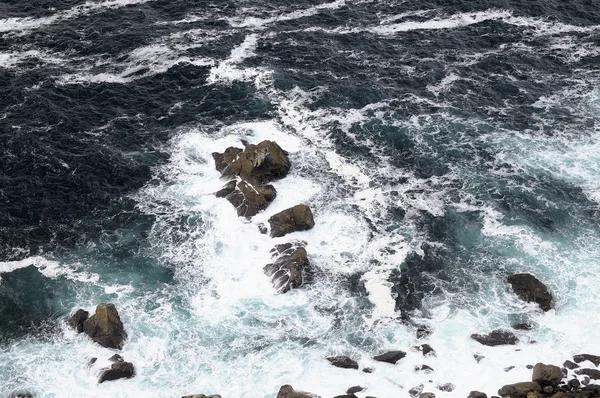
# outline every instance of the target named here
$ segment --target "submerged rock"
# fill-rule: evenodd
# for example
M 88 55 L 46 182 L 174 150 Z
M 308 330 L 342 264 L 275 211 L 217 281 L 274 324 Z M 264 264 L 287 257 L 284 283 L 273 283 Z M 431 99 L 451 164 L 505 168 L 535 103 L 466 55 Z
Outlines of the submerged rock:
M 309 393 L 300 391 L 296 391 L 289 385 L 285 385 L 280 388 L 280 389 L 276 398 L 320 398 L 319 396 Z
M 546 365 L 542 363 L 538 363 L 533 367 L 532 380 L 534 382 L 536 382 L 542 386 L 551 386 L 556 387 L 562 379 L 562 373 L 560 367 L 552 365 Z
M 79 333 L 83 333 L 83 323 L 87 320 L 89 316 L 89 312 L 82 309 L 78 309 L 69 319 L 68 321 L 68 325 Z
M 483 345 L 489 346 L 508 345 L 515 345 L 518 341 L 518 339 L 512 332 L 504 330 L 495 330 L 490 333 L 486 335 L 478 334 L 472 334 L 471 338 Z
M 542 393 L 542 387 L 538 383 L 534 382 L 522 382 L 520 383 L 509 384 L 504 386 L 498 390 L 498 394 L 502 397 L 511 398 L 528 398 L 529 393 L 533 392 Z
M 314 219 L 311 211 L 308 206 L 301 204 L 282 211 L 270 217 L 268 221 L 271 228 L 270 237 L 280 237 L 292 232 L 308 230 L 314 227 Z
M 326 358 L 332 365 L 340 368 L 351 369 L 358 369 L 358 363 L 349 357 L 347 356 L 331 356 L 333 357 L 328 357 Z
M 578 354 L 573 357 L 573 361 L 576 363 L 579 363 L 584 361 L 587 360 L 591 361 L 596 367 L 600 366 L 600 356 L 593 355 L 589 354 Z
M 115 380 L 123 378 L 130 378 L 134 377 L 135 373 L 134 367 L 131 362 L 127 362 L 121 359 L 114 362 L 109 369 L 104 369 L 101 373 L 99 379 L 99 384 L 108 381 Z
M 534 302 L 538 304 L 542 310 L 547 311 L 551 309 L 552 296 L 545 285 L 535 277 L 533 275 L 525 273 L 515 274 L 508 277 L 508 281 L 511 285 L 513 290 L 521 300 L 528 302 Z
M 373 357 L 374 360 L 388 363 L 392 364 L 396 364 L 398 361 L 406 356 L 406 352 L 400 351 L 401 350 L 398 350 L 394 351 L 390 351 Z
M 83 324 L 83 331 L 97 343 L 108 348 L 112 348 L 121 349 L 127 336 L 117 310 L 113 304 L 106 303 L 102 303 L 97 306 L 95 314 L 86 320 Z
M 284 293 L 301 285 L 303 281 L 302 272 L 303 268 L 308 266 L 309 262 L 307 257 L 307 253 L 304 247 L 304 243 L 295 242 L 276 246 L 271 252 L 275 259 L 273 263 L 268 264 L 263 268 L 266 275 L 271 278 L 274 288 L 280 293 Z

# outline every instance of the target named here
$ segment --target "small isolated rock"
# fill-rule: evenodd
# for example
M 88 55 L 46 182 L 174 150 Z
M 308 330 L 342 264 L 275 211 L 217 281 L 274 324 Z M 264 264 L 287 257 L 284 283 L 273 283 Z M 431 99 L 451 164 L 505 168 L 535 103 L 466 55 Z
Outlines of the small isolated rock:
M 390 351 L 373 357 L 374 360 L 388 363 L 392 364 L 396 364 L 398 361 L 406 356 L 406 352 L 400 351 L 401 350 L 398 350 L 394 351 Z
M 498 394 L 502 397 L 513 398 L 527 398 L 530 392 L 542 392 L 542 387 L 538 383 L 532 382 L 522 382 L 520 383 L 510 384 L 504 386 L 498 390 Z
M 551 309 L 552 296 L 545 285 L 535 277 L 532 274 L 522 273 L 509 276 L 508 281 L 511 285 L 514 292 L 521 300 L 528 302 L 534 302 L 538 304 L 542 310 L 547 311 Z
M 474 358 L 477 362 L 478 364 L 483 358 L 484 360 L 485 356 L 476 353 L 476 354 L 473 355 Z
M 303 243 L 296 243 L 277 245 L 271 252 L 275 259 L 273 263 L 267 264 L 263 269 L 266 275 L 271 278 L 271 281 L 275 289 L 280 293 L 284 293 L 301 285 L 303 281 L 302 270 L 310 264 Z
M 414 387 L 409 390 L 409 395 L 414 398 L 414 397 L 418 397 L 422 392 L 424 388 L 424 386 L 425 385 L 421 384 L 418 386 Z
M 513 325 L 513 327 L 515 330 L 519 330 L 528 331 L 532 329 L 533 327 L 534 326 L 529 323 L 520 323 Z
M 423 356 L 427 356 L 430 354 L 432 355 L 430 356 L 435 356 L 435 350 L 428 344 L 422 344 L 421 347 L 421 349 Z
M 546 386 L 549 385 L 555 387 L 558 385 L 562 378 L 562 373 L 560 367 L 552 365 L 546 365 L 542 363 L 537 363 L 533 369 L 532 377 L 532 381 L 538 383 L 542 386 Z
M 121 349 L 127 336 L 117 310 L 113 304 L 102 303 L 97 306 L 95 314 L 86 320 L 83 324 L 83 331 L 97 343 L 104 347 L 110 348 Z
M 477 391 L 471 391 L 468 396 L 467 398 L 487 398 L 487 396 L 485 393 Z
M 123 378 L 130 378 L 134 377 L 135 373 L 134 367 L 132 363 L 120 360 L 113 363 L 110 368 L 102 371 L 99 378 L 99 384 L 108 381 L 115 380 Z
M 505 372 L 509 372 L 511 370 L 515 368 L 515 366 L 507 366 L 509 367 L 505 367 L 504 370 Z
M 124 361 L 124 359 L 121 355 L 117 354 L 115 354 L 108 359 L 108 360 L 112 362 L 120 362 Z
M 29 391 L 20 389 L 12 392 L 8 395 L 8 398 L 34 398 L 35 396 L 30 392 Z
M 591 361 L 596 367 L 600 366 L 600 356 L 593 355 L 589 354 L 578 354 L 573 357 L 573 361 L 576 363 L 579 363 L 584 361 L 587 360 Z
M 424 392 L 426 393 L 421 393 L 419 396 L 419 398 L 435 398 L 435 394 L 430 392 Z
M 566 360 L 563 364 L 564 367 L 571 370 L 579 368 L 580 366 L 573 362 L 568 360 Z
M 308 206 L 301 204 L 282 211 L 270 217 L 268 221 L 271 228 L 270 237 L 280 237 L 293 232 L 309 230 L 315 226 L 312 212 Z
M 354 387 L 350 387 L 346 392 L 348 394 L 352 394 L 366 390 L 364 389 L 366 388 L 359 386 L 352 386 Z
M 574 372 L 578 375 L 583 375 L 587 376 L 591 379 L 596 380 L 600 380 L 600 370 L 594 369 L 579 369 Z
M 534 366 L 529 364 L 525 366 L 527 367 L 526 368 L 531 370 L 531 368 L 532 370 Z
M 79 333 L 83 333 L 83 323 L 87 320 L 89 316 L 89 312 L 82 309 L 78 309 L 69 319 L 68 321 L 68 325 Z
M 480 344 L 488 346 L 509 345 L 515 345 L 518 341 L 518 339 L 512 332 L 504 330 L 495 330 L 490 333 L 486 335 L 478 334 L 472 334 L 471 338 L 479 342 Z
M 456 387 L 454 384 L 450 383 L 446 383 L 442 385 L 438 385 L 436 388 L 441 391 L 450 392 L 452 392 Z
M 333 357 L 328 357 L 326 358 L 332 365 L 340 368 L 349 369 L 358 369 L 358 363 L 349 357 L 347 356 L 331 356 Z
M 363 367 L 362 372 L 367 373 L 372 373 L 374 372 L 374 368 L 364 368 Z
M 298 391 L 296 391 L 289 385 L 285 385 L 280 388 L 280 389 L 276 398 L 320 398 L 320 397 L 310 393 Z
M 420 367 L 415 367 L 415 371 L 422 371 L 428 373 L 433 372 L 434 370 L 434 369 L 427 365 L 423 365 Z

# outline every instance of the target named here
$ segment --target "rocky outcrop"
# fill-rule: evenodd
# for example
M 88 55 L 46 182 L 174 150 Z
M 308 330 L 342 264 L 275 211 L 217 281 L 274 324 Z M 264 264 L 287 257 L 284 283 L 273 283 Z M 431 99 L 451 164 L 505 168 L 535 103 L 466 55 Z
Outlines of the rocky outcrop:
M 135 370 L 133 364 L 125 361 L 119 356 L 113 363 L 110 368 L 102 370 L 98 381 L 100 383 L 107 381 L 115 380 L 125 378 L 131 378 L 135 376 Z
M 538 304 L 542 310 L 547 311 L 551 309 L 552 296 L 545 285 L 535 277 L 533 275 L 525 273 L 515 274 L 508 277 L 508 281 L 511 285 L 514 292 L 521 300 L 528 302 L 534 302 Z
M 277 193 L 275 189 L 272 185 L 255 185 L 243 180 L 238 181 L 230 181 L 220 190 L 214 195 L 225 198 L 236 208 L 237 215 L 241 217 L 251 217 L 266 209 L 276 197 Z
M 406 356 L 406 352 L 400 351 L 401 350 L 398 350 L 394 351 L 390 351 L 373 357 L 374 360 L 388 363 L 392 364 L 396 364 L 398 361 Z
M 268 221 L 271 229 L 270 237 L 280 237 L 292 232 L 309 230 L 314 227 L 314 220 L 312 212 L 308 206 L 301 204 L 282 211 L 270 217 Z
M 321 398 L 318 396 L 310 393 L 298 391 L 296 391 L 289 385 L 285 385 L 280 388 L 280 389 L 276 398 Z
M 573 361 L 576 363 L 580 363 L 587 360 L 593 363 L 596 367 L 600 366 L 600 356 L 593 355 L 589 354 L 580 354 L 573 356 Z
M 522 383 L 517 383 L 506 385 L 498 390 L 498 395 L 504 398 L 528 398 L 529 393 L 533 392 L 542 393 L 542 387 L 538 383 L 532 382 L 520 382 Z
M 75 329 L 78 333 L 82 333 L 83 331 L 83 324 L 89 317 L 89 312 L 82 309 L 78 309 L 69 319 L 67 323 L 71 328 Z
M 560 367 L 552 365 L 546 365 L 542 363 L 538 363 L 533 367 L 532 381 L 539 383 L 542 387 L 549 385 L 555 387 L 558 385 L 562 378 L 562 373 Z
M 331 356 L 333 357 L 328 357 L 326 358 L 332 365 L 340 368 L 349 369 L 358 369 L 358 363 L 349 357 L 347 356 Z
M 271 252 L 272 256 L 276 260 L 272 263 L 268 264 L 264 267 L 265 274 L 270 277 L 274 287 L 279 293 L 284 293 L 301 285 L 303 281 L 302 272 L 303 268 L 308 266 L 309 262 L 307 257 L 307 253 L 304 247 L 304 242 L 296 242 L 277 245 Z
M 105 347 L 110 348 L 121 349 L 127 336 L 117 310 L 113 304 L 106 303 L 102 303 L 97 306 L 95 314 L 83 322 L 83 331 L 97 343 Z
M 490 333 L 486 335 L 480 334 L 472 334 L 471 338 L 479 342 L 480 344 L 488 346 L 509 345 L 513 345 L 517 343 L 518 339 L 512 332 L 504 330 L 495 330 Z

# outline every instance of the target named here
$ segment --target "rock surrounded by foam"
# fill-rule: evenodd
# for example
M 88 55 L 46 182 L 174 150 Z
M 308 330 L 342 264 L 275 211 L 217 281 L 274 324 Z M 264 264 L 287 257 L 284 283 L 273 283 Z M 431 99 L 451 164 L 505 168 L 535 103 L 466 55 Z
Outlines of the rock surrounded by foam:
M 280 237 L 293 232 L 312 229 L 315 225 L 313 215 L 311 210 L 307 205 L 300 204 L 282 211 L 270 217 L 268 221 L 271 228 L 271 237 Z
M 280 389 L 276 398 L 321 398 L 318 396 L 310 393 L 299 391 L 294 390 L 292 386 L 288 385 L 283 385 Z
M 333 357 L 328 357 L 326 358 L 332 365 L 340 368 L 351 369 L 358 369 L 358 363 L 354 360 L 351 358 L 347 356 L 331 356 Z
M 290 243 L 278 245 L 270 251 L 275 259 L 274 263 L 267 264 L 264 268 L 265 274 L 270 277 L 274 287 L 279 293 L 284 293 L 292 289 L 300 286 L 303 282 L 302 271 L 309 263 L 303 242 Z
M 68 321 L 68 325 L 79 333 L 83 333 L 83 324 L 89 317 L 89 312 L 82 309 L 78 309 L 69 319 Z
M 551 309 L 552 296 L 545 285 L 534 276 L 526 273 L 522 273 L 520 274 L 515 274 L 508 277 L 508 281 L 511 285 L 514 292 L 521 299 L 527 302 L 534 302 L 538 304 L 542 310 L 547 311 Z
M 504 330 L 495 330 L 487 334 L 472 334 L 471 337 L 478 342 L 483 345 L 489 346 L 508 345 L 515 345 L 519 340 L 512 332 Z
M 83 331 L 97 343 L 104 347 L 111 348 L 121 349 L 127 336 L 117 310 L 113 304 L 107 303 L 102 303 L 97 306 L 95 314 L 83 322 Z
M 110 367 L 101 371 L 98 382 L 101 383 L 108 381 L 116 380 L 124 378 L 131 378 L 135 376 L 135 370 L 134 365 L 130 362 L 126 362 L 122 357 L 118 356 L 118 358 L 114 359 Z
M 229 181 L 226 186 L 217 192 L 215 196 L 226 198 L 236 209 L 238 216 L 245 217 L 251 217 L 266 209 L 276 197 L 277 193 L 275 189 L 272 185 L 253 185 L 246 181 Z
M 400 360 L 406 356 L 406 352 L 398 350 L 394 350 L 396 351 L 389 351 L 379 355 L 373 357 L 373 359 L 377 361 L 384 362 L 392 364 L 395 364 Z

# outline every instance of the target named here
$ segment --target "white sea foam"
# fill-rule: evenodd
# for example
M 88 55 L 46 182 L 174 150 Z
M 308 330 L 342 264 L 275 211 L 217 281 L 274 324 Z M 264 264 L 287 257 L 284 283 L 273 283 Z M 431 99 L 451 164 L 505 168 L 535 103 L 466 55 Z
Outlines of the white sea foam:
M 267 71 L 256 68 L 245 68 L 239 67 L 239 64 L 246 59 L 254 56 L 254 52 L 259 38 L 257 34 L 251 34 L 246 36 L 243 42 L 238 46 L 231 50 L 230 57 L 222 61 L 216 66 L 211 69 L 210 74 L 207 80 L 210 84 L 221 83 L 230 83 L 234 81 L 250 81 L 254 80 L 256 86 L 263 89 L 265 85 L 264 81 L 268 76 Z

